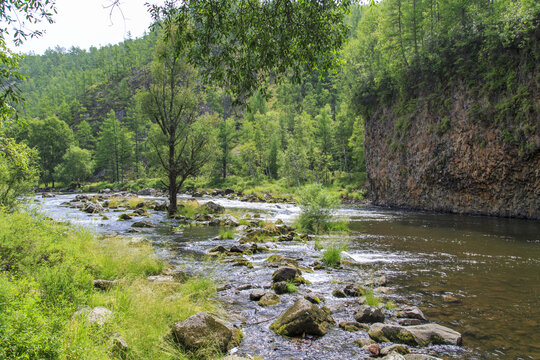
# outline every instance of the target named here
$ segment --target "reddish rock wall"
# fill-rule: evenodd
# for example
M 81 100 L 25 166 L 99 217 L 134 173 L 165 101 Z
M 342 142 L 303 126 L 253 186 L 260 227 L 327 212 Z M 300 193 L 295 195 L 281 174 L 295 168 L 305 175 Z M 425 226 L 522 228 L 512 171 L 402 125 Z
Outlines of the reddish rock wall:
M 492 122 L 473 121 L 468 114 L 475 103 L 464 88 L 453 92 L 447 114 L 449 121 L 446 131 L 441 130 L 441 116 L 432 116 L 426 104 L 418 103 L 416 115 L 410 118 L 405 134 L 400 140 L 396 133 L 397 116 L 387 109 L 381 109 L 366 122 L 366 161 L 370 197 L 376 205 L 462 213 L 540 219 L 540 119 L 536 119 L 536 130 L 525 139 L 529 144 L 529 149 L 525 155 L 518 144 L 503 141 L 503 125 Z M 540 105 L 540 98 L 534 95 L 533 104 Z

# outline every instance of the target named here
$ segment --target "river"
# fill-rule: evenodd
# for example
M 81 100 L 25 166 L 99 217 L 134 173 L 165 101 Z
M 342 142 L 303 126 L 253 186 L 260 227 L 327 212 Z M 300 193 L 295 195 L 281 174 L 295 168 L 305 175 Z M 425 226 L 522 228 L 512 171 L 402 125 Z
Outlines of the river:
M 347 257 L 354 260 L 359 266 L 303 274 L 313 284 L 299 287 L 300 293 L 310 292 L 324 297 L 336 320 L 350 320 L 353 305 L 350 299 L 339 299 L 332 296 L 332 290 L 342 288 L 340 284 L 383 275 L 387 276 L 390 292 L 386 298 L 398 304 L 408 304 L 420 307 L 429 320 L 449 327 L 463 334 L 463 347 L 449 346 L 432 346 L 419 351 L 445 358 L 474 359 L 540 359 L 540 222 L 536 221 L 391 210 L 374 207 L 361 206 L 341 208 L 337 216 L 349 219 L 350 235 L 330 238 L 347 243 Z M 112 232 L 126 236 L 146 237 L 152 240 L 158 254 L 180 269 L 193 273 L 209 274 L 225 287 L 218 295 L 232 322 L 242 326 L 246 338 L 236 350 L 238 354 L 259 355 L 266 359 L 366 359 L 368 355 L 353 343 L 354 339 L 367 334 L 349 333 L 336 327 L 323 337 L 290 341 L 274 334 L 268 327 L 272 320 L 294 302 L 298 294 L 281 295 L 282 303 L 277 306 L 264 308 L 249 300 L 249 290 L 238 290 L 241 285 L 262 286 L 269 285 L 272 269 L 262 265 L 269 253 L 247 256 L 255 268 L 236 267 L 229 263 L 201 261 L 208 250 L 216 245 L 232 245 L 236 240 L 212 240 L 221 230 L 216 227 L 189 227 L 171 230 L 174 224 L 161 213 L 151 211 L 150 221 L 160 225 L 141 234 L 127 234 L 132 222 L 116 220 L 118 215 L 107 209 L 105 213 L 111 220 L 103 220 L 100 216 L 87 214 L 61 204 L 75 197 L 67 194 L 49 198 L 36 197 L 36 201 L 49 216 L 60 221 L 67 221 L 105 233 Z M 210 198 L 241 218 L 244 213 L 259 216 L 262 220 L 273 221 L 280 219 L 291 224 L 300 210 L 292 204 L 250 203 L 220 198 Z M 296 259 L 305 267 L 314 262 L 321 254 L 311 243 L 270 243 L 271 250 Z

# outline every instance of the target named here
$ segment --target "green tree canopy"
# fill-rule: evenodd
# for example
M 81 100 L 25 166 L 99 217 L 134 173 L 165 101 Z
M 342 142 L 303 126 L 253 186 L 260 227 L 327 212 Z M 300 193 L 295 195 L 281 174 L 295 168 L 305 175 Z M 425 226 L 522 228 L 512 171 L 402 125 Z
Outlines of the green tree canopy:
M 42 120 L 36 119 L 29 122 L 29 134 L 28 143 L 30 147 L 34 147 L 38 150 L 40 158 L 40 165 L 42 169 L 42 180 L 46 182 L 52 182 L 53 187 L 56 179 L 55 169 L 60 163 L 66 151 L 74 143 L 74 136 L 72 131 L 66 123 L 60 120 L 55 115 Z
M 88 150 L 80 148 L 76 146 L 71 146 L 66 152 L 63 157 L 62 162 L 55 170 L 58 176 L 58 178 L 66 184 L 69 184 L 74 182 L 81 183 L 87 180 L 92 174 L 93 168 L 93 164 L 91 152 Z
M 240 101 L 245 100 L 267 82 L 269 76 L 278 81 L 286 76 L 292 75 L 294 79 L 299 79 L 304 70 L 317 70 L 325 72 L 333 68 L 338 57 L 338 51 L 344 43 L 348 34 L 348 29 L 344 21 L 353 0 L 300 1 L 218 0 L 212 1 L 190 0 L 186 1 L 166 1 L 164 6 L 151 6 L 150 11 L 158 25 L 165 23 L 165 36 L 175 38 L 174 46 L 180 49 L 187 49 L 187 60 L 198 69 L 206 82 L 219 84 L 230 90 Z M 167 23 L 175 23 L 174 28 Z

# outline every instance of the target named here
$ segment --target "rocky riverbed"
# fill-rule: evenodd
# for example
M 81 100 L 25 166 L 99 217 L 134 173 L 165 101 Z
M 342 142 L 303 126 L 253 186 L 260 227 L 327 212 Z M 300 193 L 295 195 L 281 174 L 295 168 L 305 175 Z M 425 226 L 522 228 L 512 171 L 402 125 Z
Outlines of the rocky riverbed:
M 156 193 L 148 193 L 136 199 L 133 194 L 106 192 L 101 194 L 55 195 L 41 199 L 44 209 L 55 219 L 65 219 L 106 232 L 118 233 L 136 242 L 148 239 L 154 242 L 158 253 L 174 265 L 177 272 L 192 274 L 209 274 L 221 284 L 218 290 L 219 299 L 226 310 L 225 322 L 243 331 L 244 339 L 231 351 L 237 355 L 252 356 L 257 355 L 267 359 L 343 359 L 363 359 L 372 356 L 386 356 L 397 359 L 408 351 L 418 356 L 404 355 L 410 359 L 429 359 L 426 355 L 455 358 L 481 358 L 487 351 L 467 346 L 467 335 L 463 347 L 461 334 L 451 327 L 454 316 L 441 320 L 441 316 L 436 317 L 438 324 L 432 322 L 429 313 L 435 313 L 432 303 L 427 310 L 416 292 L 403 292 L 403 273 L 408 266 L 394 268 L 417 258 L 429 258 L 429 254 L 400 253 L 396 251 L 358 251 L 355 244 L 360 233 L 368 242 L 372 240 L 366 230 L 353 225 L 352 235 L 315 238 L 296 232 L 290 226 L 299 210 L 293 204 L 253 202 L 249 203 L 228 194 L 213 194 L 217 196 L 196 199 L 206 210 L 192 220 L 179 216 L 172 220 L 165 217 L 164 199 Z M 321 251 L 316 249 L 316 241 L 324 244 L 332 241 L 349 242 L 349 251 L 344 254 L 344 260 L 338 267 L 327 267 L 320 261 Z M 339 216 L 368 220 L 367 224 L 379 223 L 391 226 L 400 213 L 351 208 L 341 210 Z M 440 307 L 460 309 L 464 294 L 446 291 Z M 234 229 L 234 238 L 222 239 L 217 235 L 225 229 Z M 440 270 L 440 264 L 435 261 L 434 267 Z

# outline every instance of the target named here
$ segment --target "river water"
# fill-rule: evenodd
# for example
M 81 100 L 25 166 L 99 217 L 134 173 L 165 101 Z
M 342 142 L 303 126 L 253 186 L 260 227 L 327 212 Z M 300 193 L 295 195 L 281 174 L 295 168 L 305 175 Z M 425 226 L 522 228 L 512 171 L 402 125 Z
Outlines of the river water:
M 385 274 L 391 291 L 385 298 L 399 304 L 408 304 L 420 307 L 429 320 L 450 327 L 463 334 L 463 347 L 435 346 L 414 350 L 446 358 L 475 359 L 540 359 L 540 221 L 535 221 L 390 210 L 363 206 L 342 208 L 337 215 L 349 219 L 350 234 L 332 239 L 347 243 L 347 257 L 359 265 L 330 271 L 317 271 L 303 276 L 313 284 L 299 287 L 300 294 L 312 293 L 324 297 L 336 321 L 351 320 L 355 305 L 350 299 L 336 299 L 331 294 L 332 290 L 342 288 L 344 282 L 357 282 Z M 229 316 L 229 321 L 242 327 L 246 337 L 236 350 L 240 354 L 260 355 L 265 359 L 366 359 L 368 354 L 352 343 L 354 339 L 367 336 L 366 332 L 348 333 L 336 327 L 322 338 L 310 338 L 294 341 L 275 335 L 267 326 L 301 295 L 297 294 L 282 295 L 281 305 L 264 308 L 249 300 L 249 290 L 239 290 L 240 285 L 269 286 L 273 269 L 262 266 L 269 253 L 247 256 L 255 268 L 236 267 L 229 263 L 201 261 L 208 250 L 216 245 L 232 245 L 236 240 L 212 240 L 221 230 L 216 227 L 193 227 L 171 230 L 175 223 L 165 218 L 163 213 L 151 212 L 149 220 L 159 226 L 140 234 L 126 234 L 132 222 L 116 220 L 118 213 L 107 211 L 108 221 L 61 204 L 73 199 L 75 195 L 59 195 L 53 198 L 36 198 L 41 207 L 52 218 L 88 227 L 100 232 L 113 232 L 127 236 L 145 237 L 152 240 L 158 254 L 186 272 L 209 274 L 225 287 L 218 294 Z M 258 216 L 263 220 L 293 222 L 299 211 L 296 206 L 285 204 L 249 203 L 219 198 L 211 198 L 238 216 Z M 294 243 L 267 243 L 274 252 L 297 259 L 306 267 L 321 256 L 311 243 Z M 197 199 L 203 202 L 210 199 Z

